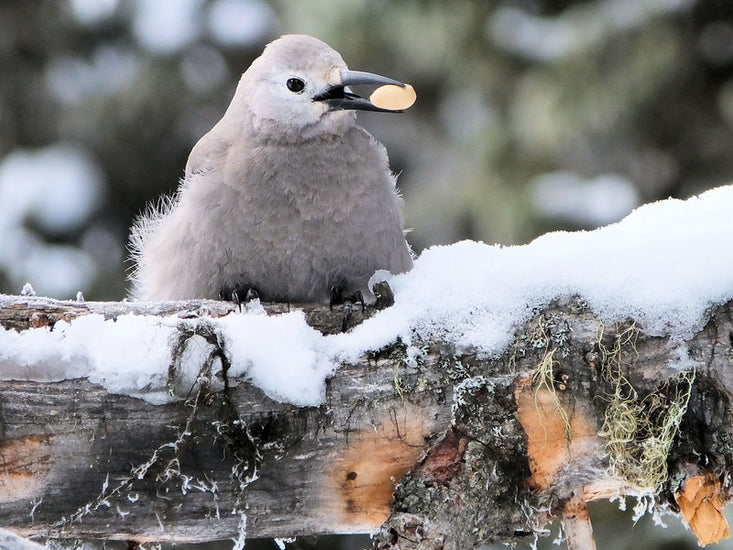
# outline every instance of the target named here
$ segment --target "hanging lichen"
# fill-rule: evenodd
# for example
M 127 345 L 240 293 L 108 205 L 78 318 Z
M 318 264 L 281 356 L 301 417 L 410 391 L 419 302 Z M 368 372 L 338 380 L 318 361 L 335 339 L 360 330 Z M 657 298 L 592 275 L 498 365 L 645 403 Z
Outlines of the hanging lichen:
M 668 476 L 667 459 L 688 404 L 695 375 L 695 371 L 686 371 L 666 381 L 654 391 L 641 398 L 624 373 L 633 366 L 637 358 L 636 343 L 640 330 L 633 323 L 613 338 L 610 348 L 603 343 L 603 326 L 600 327 L 597 342 L 601 357 L 602 375 L 610 386 L 601 434 L 605 438 L 610 467 L 613 473 L 623 478 L 633 485 L 649 493 L 656 494 L 661 490 Z M 631 354 L 632 360 L 625 359 Z

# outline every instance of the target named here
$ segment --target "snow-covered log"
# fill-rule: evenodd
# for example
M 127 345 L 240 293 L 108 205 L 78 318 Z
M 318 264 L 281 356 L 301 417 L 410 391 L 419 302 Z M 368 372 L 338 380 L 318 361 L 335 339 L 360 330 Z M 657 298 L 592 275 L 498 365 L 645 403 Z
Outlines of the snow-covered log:
M 227 344 L 216 329 L 216 318 L 199 317 L 190 325 L 193 311 L 215 311 L 225 304 L 194 302 L 168 306 L 166 314 L 178 310 L 190 322 L 180 325 L 180 339 L 170 338 L 168 352 L 174 359 L 166 381 L 173 402 L 162 405 L 111 392 L 83 377 L 56 381 L 5 380 L 0 386 L 2 441 L 0 448 L 0 523 L 24 535 L 202 541 L 235 536 L 243 524 L 249 536 L 293 536 L 301 534 L 375 531 L 384 523 L 378 539 L 380 547 L 424 547 L 428 538 L 435 547 L 458 548 L 488 540 L 515 540 L 543 532 L 546 522 L 576 502 L 627 495 L 657 494 L 658 504 L 678 509 L 675 498 L 688 479 L 703 475 L 718 483 L 721 502 L 728 500 L 733 420 L 730 412 L 733 302 L 712 310 L 705 328 L 687 342 L 689 370 L 680 368 L 679 345 L 664 337 L 650 337 L 631 321 L 606 327 L 579 298 L 559 301 L 530 318 L 501 357 L 484 358 L 439 341 L 426 343 L 419 358 L 410 358 L 405 345 L 397 342 L 338 369 L 328 381 L 324 403 L 317 407 L 299 407 L 268 398 L 257 387 L 244 383 L 217 391 L 215 358 L 229 364 Z M 22 298 L 3 298 L 4 323 L 15 327 L 40 314 L 60 318 L 79 315 L 79 306 Z M 190 376 L 179 362 L 188 343 L 198 341 L 208 351 L 189 355 L 203 377 Z M 341 318 L 321 306 L 323 317 Z M 632 427 L 624 413 L 638 417 Z M 91 311 L 105 306 L 89 303 Z
M 733 461 L 733 286 L 731 188 L 724 188 L 686 202 L 667 201 L 640 209 L 619 224 L 589 233 L 548 235 L 524 247 L 502 248 L 467 242 L 423 252 L 411 273 L 389 279 L 396 298 L 392 306 L 362 315 L 356 307 L 353 329 L 340 334 L 341 310 L 318 305 L 298 306 L 249 304 L 241 314 L 225 303 L 196 301 L 167 304 L 64 303 L 29 297 L 0 297 L 0 429 L 0 525 L 26 536 L 185 541 L 324 533 L 375 532 L 375 548 L 467 548 L 489 541 L 514 541 L 543 534 L 550 518 L 560 517 L 571 548 L 589 548 L 593 541 L 585 502 L 633 495 L 649 513 L 679 512 L 702 544 L 728 535 L 720 510 L 730 498 Z

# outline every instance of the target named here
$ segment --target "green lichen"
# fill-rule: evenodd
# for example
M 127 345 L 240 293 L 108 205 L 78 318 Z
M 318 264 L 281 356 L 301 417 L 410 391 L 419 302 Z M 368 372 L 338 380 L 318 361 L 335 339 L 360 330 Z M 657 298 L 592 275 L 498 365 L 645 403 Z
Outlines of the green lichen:
M 688 404 L 695 375 L 695 371 L 687 371 L 669 379 L 653 391 L 642 397 L 638 393 L 624 373 L 638 358 L 636 343 L 640 333 L 639 328 L 633 323 L 613 337 L 610 347 L 603 343 L 604 326 L 600 325 L 597 342 L 600 353 L 602 373 L 610 388 L 601 435 L 605 438 L 611 471 L 635 486 L 652 494 L 659 494 L 668 476 L 667 459 Z
M 546 350 L 543 357 L 535 369 L 532 376 L 532 384 L 534 395 L 535 406 L 538 412 L 538 416 L 541 422 L 542 417 L 539 413 L 538 395 L 540 391 L 544 390 L 548 392 L 552 399 L 553 405 L 558 412 L 564 424 L 566 441 L 569 444 L 571 440 L 571 431 L 570 416 L 563 406 L 558 396 L 555 381 L 555 373 L 554 371 L 557 361 L 553 358 L 560 348 L 556 347 L 557 343 L 567 344 L 567 337 L 563 334 L 560 340 L 551 338 L 546 332 L 544 322 L 540 320 L 534 341 L 537 348 Z

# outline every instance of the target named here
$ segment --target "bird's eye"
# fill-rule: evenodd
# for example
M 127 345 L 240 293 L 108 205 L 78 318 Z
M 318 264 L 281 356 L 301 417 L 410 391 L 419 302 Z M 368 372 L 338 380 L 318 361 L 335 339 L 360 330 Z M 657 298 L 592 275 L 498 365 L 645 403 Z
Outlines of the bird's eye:
M 289 78 L 286 83 L 288 89 L 295 93 L 300 93 L 304 89 L 305 85 L 304 81 L 298 78 Z

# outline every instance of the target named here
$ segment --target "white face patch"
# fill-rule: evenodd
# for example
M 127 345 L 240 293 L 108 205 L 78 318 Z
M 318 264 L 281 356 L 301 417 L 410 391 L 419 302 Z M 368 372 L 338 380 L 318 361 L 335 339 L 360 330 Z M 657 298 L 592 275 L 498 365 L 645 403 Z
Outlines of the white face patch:
M 249 107 L 255 118 L 269 120 L 279 124 L 292 127 L 296 129 L 315 124 L 323 115 L 325 111 L 325 106 L 313 101 L 312 98 L 322 86 L 307 75 L 289 71 L 268 76 L 253 83 L 248 99 Z M 294 85 L 293 81 L 301 82 L 302 86 Z

